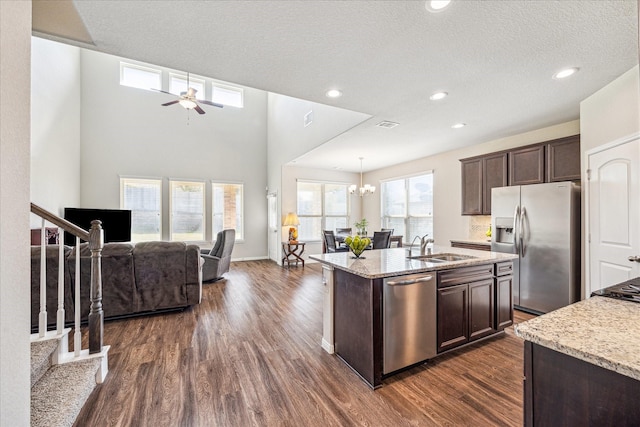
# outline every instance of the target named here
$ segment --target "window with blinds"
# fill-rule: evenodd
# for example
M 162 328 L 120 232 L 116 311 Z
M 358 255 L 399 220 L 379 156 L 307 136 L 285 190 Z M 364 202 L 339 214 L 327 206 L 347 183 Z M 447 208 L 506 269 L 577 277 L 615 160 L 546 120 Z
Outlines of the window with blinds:
M 150 241 L 161 240 L 161 232 L 162 216 L 161 212 L 162 204 L 162 180 L 157 179 L 120 178 L 120 204 L 121 208 L 131 210 L 132 214 L 132 223 L 131 238 L 133 242 Z
M 433 171 L 420 175 L 399 179 L 384 181 L 381 186 L 381 208 L 382 216 L 381 221 L 383 228 L 393 228 L 395 235 L 403 235 L 405 242 L 410 242 L 416 236 L 423 236 L 427 234 L 433 238 Z
M 170 188 L 169 194 L 170 200 L 170 241 L 205 241 L 205 183 L 196 181 L 187 181 L 169 180 Z
M 243 218 L 243 184 L 212 182 L 212 239 L 215 240 L 218 232 L 227 229 L 236 229 L 235 240 L 242 240 L 244 235 Z

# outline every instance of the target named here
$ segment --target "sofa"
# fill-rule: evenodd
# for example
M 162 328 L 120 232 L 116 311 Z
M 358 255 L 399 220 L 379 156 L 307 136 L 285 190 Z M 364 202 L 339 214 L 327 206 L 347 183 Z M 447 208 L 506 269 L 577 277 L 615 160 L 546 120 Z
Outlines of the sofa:
M 230 267 L 231 257 L 235 241 L 235 229 L 226 229 L 217 233 L 216 242 L 212 249 L 207 253 L 202 253 L 202 258 L 204 259 L 203 272 L 203 282 L 215 281 L 221 279 L 224 273 L 228 272 Z
M 102 281 L 102 305 L 105 319 L 110 319 L 176 309 L 182 309 L 200 302 L 202 289 L 202 260 L 199 246 L 178 242 L 142 242 L 134 245 L 127 243 L 106 243 L 102 251 L 101 263 Z M 56 324 L 58 269 L 58 245 L 46 245 L 46 280 L 47 324 L 51 326 Z M 76 251 L 75 247 L 64 246 L 65 269 L 64 274 L 65 300 L 65 323 L 72 324 L 74 320 L 75 278 Z M 80 245 L 80 281 L 81 321 L 86 322 L 90 307 L 91 253 L 87 243 Z M 40 246 L 31 246 L 31 307 L 32 329 L 38 327 L 40 291 Z

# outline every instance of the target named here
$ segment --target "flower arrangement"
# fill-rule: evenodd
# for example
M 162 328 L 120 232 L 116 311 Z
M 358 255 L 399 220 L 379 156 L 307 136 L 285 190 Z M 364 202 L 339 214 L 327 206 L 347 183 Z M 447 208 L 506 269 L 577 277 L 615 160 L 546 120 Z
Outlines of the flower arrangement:
M 369 225 L 367 220 L 364 218 L 358 222 L 354 223 L 354 227 L 355 226 L 357 230 L 357 234 L 361 236 L 366 236 L 367 234 L 367 226 Z

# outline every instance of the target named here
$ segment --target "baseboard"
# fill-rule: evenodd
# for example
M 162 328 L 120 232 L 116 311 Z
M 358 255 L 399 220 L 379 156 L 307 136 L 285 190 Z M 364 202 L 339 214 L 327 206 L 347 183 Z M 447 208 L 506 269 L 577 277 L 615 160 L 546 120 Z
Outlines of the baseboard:
M 335 346 L 332 344 L 331 344 L 328 342 L 323 338 L 321 343 L 321 347 L 328 353 L 330 354 L 334 354 L 335 352 Z

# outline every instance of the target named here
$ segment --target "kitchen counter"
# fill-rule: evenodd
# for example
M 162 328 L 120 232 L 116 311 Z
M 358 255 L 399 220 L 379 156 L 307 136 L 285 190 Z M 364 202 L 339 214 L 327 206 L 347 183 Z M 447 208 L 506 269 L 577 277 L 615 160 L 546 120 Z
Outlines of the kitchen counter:
M 476 245 L 480 245 L 490 247 L 491 245 L 491 241 L 489 240 L 469 240 L 457 239 L 453 239 L 449 241 L 453 244 L 456 243 L 467 244 Z
M 514 325 L 515 333 L 526 340 L 640 381 L 640 336 L 635 332 L 640 322 L 640 306 L 636 303 L 603 297 L 592 297 L 519 324 Z
M 492 263 L 516 259 L 517 255 L 511 254 L 438 246 L 433 246 L 432 254 L 447 253 L 472 256 L 476 258 L 457 261 L 435 262 L 408 258 L 409 248 L 397 248 L 378 250 L 366 250 L 359 259 L 355 259 L 352 253 L 346 252 L 329 253 L 309 256 L 309 258 L 367 279 L 375 279 L 417 273 L 427 272 Z M 412 255 L 419 255 L 419 248 L 413 247 Z

